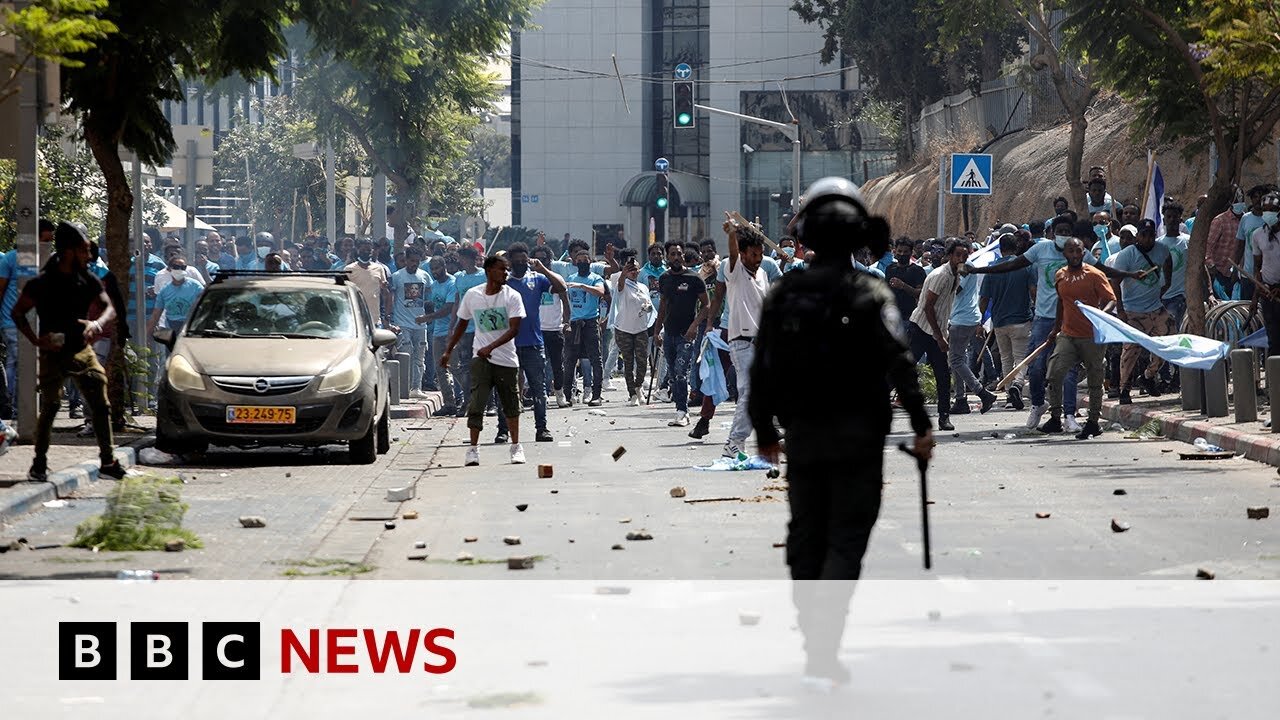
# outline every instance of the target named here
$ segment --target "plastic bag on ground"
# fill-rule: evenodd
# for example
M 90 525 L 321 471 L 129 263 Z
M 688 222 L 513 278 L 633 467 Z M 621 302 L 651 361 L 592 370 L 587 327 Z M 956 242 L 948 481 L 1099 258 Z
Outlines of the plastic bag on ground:
M 177 459 L 172 455 L 168 454 L 153 448 L 144 448 L 139 452 L 138 457 L 140 463 L 146 465 L 166 465 L 174 463 Z
M 716 459 L 710 466 L 695 466 L 694 469 L 702 471 L 733 471 L 756 470 L 771 470 L 775 467 L 760 456 L 753 456 L 749 457 L 744 453 L 740 453 L 734 458 L 721 457 Z

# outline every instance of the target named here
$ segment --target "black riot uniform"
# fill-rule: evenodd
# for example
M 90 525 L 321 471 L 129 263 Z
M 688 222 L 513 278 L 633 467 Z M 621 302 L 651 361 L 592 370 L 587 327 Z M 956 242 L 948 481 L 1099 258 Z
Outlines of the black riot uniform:
M 884 448 L 893 415 L 889 394 L 892 383 L 918 437 L 930 437 L 931 424 L 892 293 L 882 280 L 853 268 L 851 254 L 865 246 L 881 256 L 888 244 L 889 230 L 883 219 L 868 217 L 855 186 L 843 179 L 829 178 L 814 184 L 798 214 L 797 239 L 816 253 L 812 267 L 788 272 L 770 291 L 763 306 L 751 379 L 749 414 L 761 448 L 779 444 L 775 423 L 785 429 L 790 512 L 786 556 L 793 581 L 859 579 L 862 559 L 880 509 Z M 795 583 L 794 593 L 809 660 L 807 673 L 839 682 L 847 680 L 847 671 L 835 661 L 853 583 Z M 793 380 L 805 377 L 802 387 Z

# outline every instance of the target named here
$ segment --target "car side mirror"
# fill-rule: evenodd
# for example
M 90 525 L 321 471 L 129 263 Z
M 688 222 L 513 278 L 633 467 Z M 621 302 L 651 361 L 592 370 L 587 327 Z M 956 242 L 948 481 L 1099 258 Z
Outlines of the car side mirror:
M 176 335 L 174 330 L 170 328 L 158 328 L 153 333 L 152 338 L 157 342 L 172 350 L 176 339 Z
M 373 331 L 372 340 L 373 348 L 382 348 L 396 343 L 398 339 L 396 334 L 387 329 L 377 329 Z

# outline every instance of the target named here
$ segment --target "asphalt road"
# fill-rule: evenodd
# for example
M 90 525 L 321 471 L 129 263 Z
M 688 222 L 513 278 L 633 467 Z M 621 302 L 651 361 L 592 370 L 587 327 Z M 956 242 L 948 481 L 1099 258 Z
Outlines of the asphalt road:
M 363 577 L 407 579 L 783 579 L 786 514 L 785 478 L 770 481 L 763 471 L 710 472 L 693 469 L 717 458 L 730 414 L 718 415 L 705 441 L 690 440 L 684 428 L 667 428 L 671 408 L 624 408 L 616 391 L 598 416 L 585 407 L 549 411 L 556 443 L 525 443 L 528 465 L 508 465 L 506 447 L 482 444 L 480 468 L 462 468 L 466 427 L 462 420 L 404 421 L 393 427 L 394 451 L 372 466 L 348 466 L 340 448 L 328 453 L 213 451 L 198 466 L 153 468 L 185 479 L 186 524 L 204 540 L 205 548 L 178 553 L 95 553 L 63 547 L 0 555 L 0 577 L 110 577 L 124 567 L 152 568 L 171 578 L 254 579 L 358 573 Z M 1022 413 L 997 410 L 955 418 L 957 432 L 942 436 L 930 474 L 934 571 L 922 570 L 918 487 L 914 464 L 887 448 L 885 502 L 865 563 L 866 578 L 1074 579 L 1189 578 L 1204 567 L 1224 579 L 1280 578 L 1280 481 L 1273 468 L 1238 459 L 1207 462 L 1178 460 L 1179 442 L 1128 440 L 1118 431 L 1082 443 L 1067 436 L 1047 438 L 1021 428 Z M 79 522 L 103 510 L 108 483 L 100 482 L 62 508 L 39 510 L 0 530 L 0 539 L 26 537 L 33 546 L 69 543 Z M 386 502 L 386 489 L 416 484 L 416 498 L 403 503 Z M 1274 504 L 1278 514 L 1267 520 L 1248 520 L 1245 508 Z M 505 560 L 514 555 L 538 557 L 531 570 L 509 571 Z M 268 527 L 244 530 L 236 520 L 241 515 L 262 515 Z M 538 479 L 538 464 L 553 465 L 553 478 Z M 644 531 L 654 539 L 628 542 L 626 533 Z M 1111 532 L 1112 518 L 1131 526 L 1126 533 Z M 670 497 L 674 486 L 687 488 L 685 498 Z M 519 536 L 518 547 L 503 543 L 506 536 Z M 459 552 L 471 555 L 473 562 L 457 563 Z M 616 462 L 611 454 L 621 446 L 627 450 Z

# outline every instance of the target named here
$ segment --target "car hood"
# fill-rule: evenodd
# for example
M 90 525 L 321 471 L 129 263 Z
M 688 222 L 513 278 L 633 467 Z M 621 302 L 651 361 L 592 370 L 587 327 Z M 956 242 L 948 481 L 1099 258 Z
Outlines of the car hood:
M 214 338 L 183 337 L 174 349 L 191 360 L 199 372 L 209 375 L 224 376 L 296 376 L 321 374 L 345 357 L 360 351 L 360 342 L 356 339 Z

